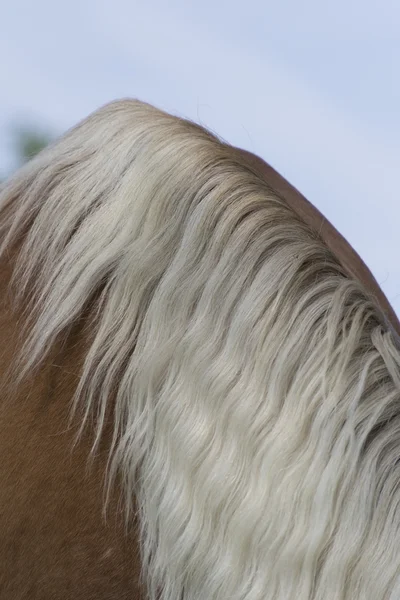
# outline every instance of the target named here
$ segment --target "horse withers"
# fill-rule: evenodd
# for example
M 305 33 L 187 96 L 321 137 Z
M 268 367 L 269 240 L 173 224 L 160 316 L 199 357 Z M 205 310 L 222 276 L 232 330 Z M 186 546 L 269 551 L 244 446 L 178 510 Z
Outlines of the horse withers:
M 117 600 L 146 598 L 164 600 L 398 600 L 400 594 L 399 511 L 399 322 L 382 291 L 361 259 L 321 214 L 260 158 L 226 144 L 196 124 L 166 114 L 147 104 L 127 99 L 102 107 L 17 172 L 0 190 L 2 382 L 0 410 L 0 600 Z

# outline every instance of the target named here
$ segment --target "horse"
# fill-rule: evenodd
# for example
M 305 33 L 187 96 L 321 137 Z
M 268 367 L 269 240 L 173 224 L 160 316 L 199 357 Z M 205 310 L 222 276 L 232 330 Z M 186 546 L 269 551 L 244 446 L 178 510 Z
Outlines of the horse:
M 384 293 L 360 257 L 320 212 L 261 158 L 232 146 L 194 122 L 168 114 L 142 101 L 120 100 L 100 108 L 23 166 L 0 188 L 1 373 L 0 426 L 0 600 L 366 600 L 400 599 L 400 324 Z

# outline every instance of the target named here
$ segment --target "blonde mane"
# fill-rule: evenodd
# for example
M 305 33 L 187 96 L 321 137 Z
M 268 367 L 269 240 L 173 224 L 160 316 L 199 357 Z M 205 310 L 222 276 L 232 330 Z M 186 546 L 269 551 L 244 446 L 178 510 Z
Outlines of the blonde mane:
M 125 100 L 102 107 L 20 170 L 0 191 L 0 255 L 5 255 L 16 242 L 20 243 L 13 278 L 15 302 L 29 301 L 28 335 L 15 369 L 18 383 L 43 362 L 56 341 L 82 317 L 92 299 L 90 345 L 71 407 L 84 409 L 83 422 L 95 418 L 94 449 L 99 442 L 112 397 L 114 422 L 107 485 L 122 477 L 128 520 L 134 507 L 138 508 L 143 571 L 150 600 L 397 600 L 400 596 L 400 354 L 398 342 L 368 291 L 348 277 L 321 239 L 241 160 L 237 152 L 200 127 L 137 101 Z

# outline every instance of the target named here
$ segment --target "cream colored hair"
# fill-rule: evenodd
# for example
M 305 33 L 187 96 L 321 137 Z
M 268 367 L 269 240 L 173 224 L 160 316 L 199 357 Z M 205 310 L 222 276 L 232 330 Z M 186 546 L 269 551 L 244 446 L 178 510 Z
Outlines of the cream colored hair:
M 239 153 L 197 125 L 169 115 L 138 101 L 125 100 L 107 105 L 90 116 L 18 172 L 0 191 L 2 254 L 18 239 L 22 240 L 13 280 L 16 300 L 31 298 L 31 328 L 18 365 L 19 381 L 42 362 L 58 337 L 83 315 L 91 298 L 97 298 L 91 314 L 91 341 L 73 404 L 96 418 L 95 448 L 101 434 L 112 395 L 115 420 L 108 475 L 110 484 L 118 473 L 122 475 L 128 516 L 137 501 L 141 530 L 142 561 L 150 599 L 168 600 L 398 600 L 400 596 L 400 355 L 398 342 L 368 292 L 347 276 L 324 244 L 242 160 Z

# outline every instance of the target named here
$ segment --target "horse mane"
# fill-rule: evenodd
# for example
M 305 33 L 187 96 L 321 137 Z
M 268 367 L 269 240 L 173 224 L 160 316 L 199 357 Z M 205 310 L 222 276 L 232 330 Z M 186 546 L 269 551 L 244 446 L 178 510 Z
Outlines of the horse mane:
M 113 102 L 92 114 L 15 174 L 0 190 L 0 257 L 18 243 L 12 286 L 16 305 L 26 301 L 26 341 L 14 366 L 15 386 L 41 366 L 53 345 L 90 309 L 90 342 L 71 408 L 83 410 L 82 426 L 91 418 L 95 423 L 94 448 L 99 444 L 112 397 L 113 425 L 107 481 L 112 485 L 117 475 L 122 478 L 127 520 L 137 505 L 143 568 L 150 600 L 264 600 L 322 600 L 391 599 L 400 598 L 399 434 L 400 347 L 372 296 L 358 282 L 350 279 L 326 245 L 244 161 L 236 150 L 196 124 L 167 114 L 138 100 Z

